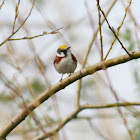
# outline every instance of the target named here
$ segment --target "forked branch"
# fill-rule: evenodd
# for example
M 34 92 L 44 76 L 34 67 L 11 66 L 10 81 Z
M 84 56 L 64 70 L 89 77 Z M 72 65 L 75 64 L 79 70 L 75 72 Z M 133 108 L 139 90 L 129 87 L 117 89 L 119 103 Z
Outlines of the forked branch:
M 4 139 L 8 134 L 28 116 L 32 111 L 49 98 L 57 92 L 63 89 L 67 86 L 76 81 L 88 75 L 94 74 L 95 72 L 106 69 L 113 66 L 120 64 L 125 63 L 133 59 L 135 59 L 140 58 L 140 51 L 139 51 L 131 53 L 132 58 L 131 56 L 130 58 L 128 54 L 124 55 L 105 61 L 102 61 L 98 63 L 91 66 L 85 68 L 75 73 L 49 88 L 42 93 L 33 101 L 29 104 L 27 106 L 28 110 L 24 108 L 21 112 L 20 112 L 11 120 L 10 121 L 4 128 L 0 130 L 0 139 Z

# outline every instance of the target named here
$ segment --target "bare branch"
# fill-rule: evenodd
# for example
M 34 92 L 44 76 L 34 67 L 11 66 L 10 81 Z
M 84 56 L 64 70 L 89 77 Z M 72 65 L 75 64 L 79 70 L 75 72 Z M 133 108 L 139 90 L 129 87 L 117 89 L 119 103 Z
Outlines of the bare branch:
M 127 121 L 122 112 L 122 111 L 118 105 L 117 109 L 118 107 L 118 111 L 119 113 L 121 118 L 122 118 L 125 128 L 126 126 L 126 130 L 127 130 L 131 140 L 134 140 L 134 137 L 130 129 L 129 129 Z M 105 71 L 106 73 L 107 78 L 109 83 L 109 87 L 112 92 L 113 96 L 114 96 L 117 103 L 119 103 L 119 98 L 117 94 L 112 85 L 111 80 L 107 71 Z
M 26 108 L 25 108 L 20 112 L 11 120 L 10 121 L 4 128 L 0 130 L 0 137 L 1 139 L 4 138 L 18 125 L 36 108 L 45 101 L 57 92 L 65 88 L 65 87 L 78 80 L 85 76 L 93 74 L 98 71 L 103 70 L 116 65 L 120 64 L 125 63 L 133 59 L 135 59 L 140 58 L 140 51 L 139 51 L 131 53 L 132 58 L 127 55 L 123 55 L 106 61 L 102 61 L 98 63 L 91 66 L 85 68 L 77 72 L 66 78 L 60 82 L 54 85 L 46 90 L 41 94 L 33 101 L 29 104 L 28 104 Z
M 103 43 L 102 36 L 101 23 L 101 17 L 100 10 L 99 6 L 100 8 L 99 1 L 100 0 L 97 0 L 97 4 L 98 12 L 99 26 L 100 35 L 100 39 L 101 51 L 101 61 L 103 61 Z
M 0 42 L 0 46 L 1 46 L 7 42 L 12 36 L 18 32 L 25 23 L 31 14 L 34 6 L 35 0 L 33 0 L 32 6 L 30 11 L 28 15 L 23 22 L 15 32 L 14 32 L 7 38 L 1 43 Z
M 96 37 L 99 30 L 99 24 L 95 30 L 95 32 L 94 32 L 91 40 L 86 51 L 84 55 L 84 60 L 83 61 L 82 68 L 81 68 L 82 70 L 85 66 L 86 65 L 88 56 L 92 46 L 94 42 Z M 81 83 L 83 81 L 79 80 L 77 84 L 77 89 L 76 93 L 75 106 L 78 107 L 80 103 L 79 104 L 80 97 Z M 106 13 L 105 15 L 107 16 L 117 1 L 118 0 L 114 0 L 109 7 L 109 8 Z M 101 21 L 101 25 L 104 23 L 105 19 L 104 17 Z
M 130 2 L 128 6 L 127 6 L 125 10 L 125 14 L 121 23 L 116 32 L 116 36 L 118 36 L 120 30 L 123 24 L 126 17 L 128 11 L 131 4 L 131 0 L 130 1 Z M 116 37 L 114 37 L 114 38 L 109 49 L 109 50 L 106 55 L 104 59 L 105 61 L 108 56 L 116 40 Z
M 5 0 L 3 0 L 1 5 L 0 6 L 0 11 L 1 9 L 4 4 Z
M 15 14 L 15 18 L 13 24 L 12 34 L 13 32 L 14 34 L 14 31 L 16 20 L 18 16 L 19 12 L 18 10 L 19 8 L 20 0 L 18 0 L 18 4 L 16 5 Z
M 55 134 L 56 133 L 70 121 L 76 117 L 77 117 L 78 113 L 86 109 L 97 109 L 112 108 L 120 106 L 119 107 L 135 106 L 139 106 L 140 104 L 140 103 L 135 103 L 125 102 L 123 103 L 116 103 L 112 104 L 100 105 L 87 105 L 89 104 L 85 105 L 80 106 L 82 107 L 77 108 L 62 121 L 53 129 L 50 131 L 45 135 L 41 135 L 33 139 L 34 140 L 42 140 L 51 136 Z
M 106 17 L 103 11 L 99 5 L 99 8 L 105 19 L 107 23 L 109 28 L 112 32 L 122 47 L 127 54 L 131 57 L 131 55 L 130 54 L 124 46 L 122 42 L 120 40 L 115 32 L 114 28 L 110 26 L 112 25 L 109 24 L 109 22 Z
M 28 39 L 32 39 L 43 36 L 50 34 L 55 34 L 59 32 L 57 31 L 63 28 L 62 26 L 61 28 L 54 30 L 50 32 L 43 32 L 42 34 L 33 36 L 32 37 L 28 37 L 16 38 L 11 39 L 11 37 L 8 41 L 22 40 Z

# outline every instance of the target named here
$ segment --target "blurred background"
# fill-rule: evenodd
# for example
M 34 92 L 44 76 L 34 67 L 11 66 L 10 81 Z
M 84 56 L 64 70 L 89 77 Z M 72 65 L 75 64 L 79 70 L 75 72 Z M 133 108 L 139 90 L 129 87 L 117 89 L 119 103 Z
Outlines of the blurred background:
M 75 55 L 78 60 L 78 66 L 76 71 L 80 70 L 82 66 L 85 53 L 93 37 L 92 37 L 98 26 L 98 15 L 97 2 L 92 0 L 40 0 L 36 0 L 30 15 L 29 16 L 33 1 L 27 0 L 5 0 L 5 1 L 0 10 L 0 42 L 1 42 L 11 35 L 13 30 L 16 31 L 28 16 L 26 23 L 9 39 L 12 39 L 0 46 L 0 109 L 1 113 L 0 120 L 0 129 L 14 117 L 23 107 L 24 102 L 28 103 L 32 101 L 46 89 L 60 81 L 61 75 L 55 71 L 53 64 L 58 47 L 64 44 L 71 46 L 73 54 Z M 96 74 L 83 78 L 80 96 L 80 104 L 107 104 L 116 102 L 115 98 L 112 93 L 110 86 L 112 87 L 117 94 L 120 102 L 134 102 L 140 100 L 140 64 L 139 59 L 130 62 L 112 67 L 104 71 L 97 72 Z M 129 136 L 122 119 L 116 108 L 107 109 L 85 110 L 79 113 L 77 118 L 71 121 L 67 124 L 54 136 L 48 139 L 61 140 L 113 140 L 128 140 Z M 33 114 L 28 117 L 18 126 L 13 131 L 7 138 L 9 140 L 30 140 L 42 133 L 42 127 L 46 132 L 50 130 L 74 110 L 77 86 L 77 82 L 75 82 L 57 93 L 42 104 L 35 110 Z M 140 29 L 140 13 L 139 9 L 140 1 L 134 0 L 131 5 L 124 22 L 120 30 L 119 37 L 126 49 L 130 51 L 136 51 L 140 49 L 139 35 Z M 105 13 L 111 7 L 112 7 L 107 17 L 111 26 L 116 30 L 120 25 L 124 17 L 126 8 L 129 4 L 129 0 L 105 0 L 100 2 L 101 8 Z M 127 122 L 129 128 L 133 133 L 135 140 L 140 140 L 140 118 L 139 107 L 120 108 Z M 100 37 L 98 33 L 96 38 L 92 45 L 87 61 L 86 66 L 92 65 L 100 61 Z M 105 21 L 102 26 L 103 44 L 103 53 L 105 57 L 110 47 L 114 37 Z M 112 49 L 107 57 L 109 59 L 125 54 L 125 50 L 121 49 L 121 45 L 116 41 Z M 45 32 L 50 33 L 50 34 L 45 35 L 31 39 L 19 39 L 25 37 L 32 37 L 41 35 Z M 50 32 L 54 31 L 59 28 L 58 33 L 51 34 Z M 15 21 L 16 9 L 18 14 L 17 18 Z M 0 0 L 0 4 L 2 4 L 3 0 Z M 64 74 L 64 78 L 68 76 Z

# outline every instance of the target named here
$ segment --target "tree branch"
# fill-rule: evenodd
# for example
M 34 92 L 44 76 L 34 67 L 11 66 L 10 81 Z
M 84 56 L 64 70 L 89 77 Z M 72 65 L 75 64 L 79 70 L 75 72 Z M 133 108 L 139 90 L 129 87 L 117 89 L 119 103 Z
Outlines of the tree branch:
M 84 55 L 82 67 L 82 70 L 86 65 L 87 61 L 89 54 L 89 53 L 94 42 L 99 31 L 99 25 L 98 25 L 95 30 L 95 32 L 94 32 L 90 42 L 86 51 Z M 78 107 L 80 104 L 80 93 L 82 82 L 80 79 L 77 84 L 76 98 L 75 102 L 75 106 Z M 118 0 L 114 0 L 109 7 L 106 13 L 105 14 L 106 18 L 107 17 L 113 7 L 117 1 Z M 105 19 L 103 16 L 103 19 L 101 21 L 101 25 L 104 23 Z
M 124 16 L 122 21 L 120 25 L 117 29 L 116 34 L 117 37 L 118 35 L 120 30 L 123 24 L 126 17 L 128 10 L 129 12 L 129 8 L 130 6 L 132 1 L 130 0 L 129 5 L 126 7 Z M 105 61 L 108 56 L 110 52 L 111 51 L 114 44 L 116 40 L 116 38 L 115 36 L 108 51 L 104 59 Z
M 99 8 L 105 19 L 107 23 L 109 28 L 112 32 L 122 47 L 127 54 L 131 57 L 131 55 L 124 46 L 123 44 L 118 37 L 113 27 L 112 28 L 110 24 L 109 23 L 109 22 L 106 17 L 103 11 L 100 6 L 99 4 Z
M 5 2 L 5 0 L 3 0 L 1 5 L 0 6 L 0 11 Z
M 132 103 L 126 102 L 122 103 L 117 103 L 102 105 L 91 105 L 85 104 L 87 105 L 82 105 L 82 106 L 76 109 L 70 114 L 62 121 L 53 129 L 47 133 L 45 134 L 47 135 L 41 135 L 33 139 L 34 140 L 42 140 L 51 136 L 58 132 L 61 128 L 65 126 L 65 124 L 66 124 L 71 120 L 75 118 L 78 114 L 80 112 L 83 110 L 88 109 L 102 109 L 106 108 L 121 107 L 134 106 L 138 106 L 140 105 L 140 101 L 139 103 L 135 102 Z
M 2 139 L 4 138 L 18 125 L 36 108 L 45 101 L 57 92 L 63 89 L 67 86 L 76 81 L 88 75 L 94 74 L 96 72 L 102 70 L 104 70 L 110 67 L 120 64 L 125 63 L 133 59 L 135 59 L 140 58 L 140 51 L 135 52 L 131 53 L 131 57 L 128 55 L 123 55 L 109 60 L 100 62 L 93 65 L 85 68 L 77 72 L 66 78 L 60 82 L 54 85 L 46 90 L 41 94 L 33 101 L 29 104 L 27 106 L 28 109 L 25 108 L 20 112 L 11 120 L 10 121 L 4 128 L 0 130 L 0 139 Z
M 26 40 L 29 39 L 31 40 L 32 39 L 36 38 L 50 34 L 54 34 L 58 33 L 59 30 L 63 28 L 63 27 L 56 29 L 50 32 L 44 32 L 41 34 L 29 37 L 15 38 L 11 38 L 7 40 L 10 41 L 21 40 L 25 40 L 26 38 Z
M 12 32 L 12 34 L 2 42 L 0 43 L 0 47 L 1 46 L 7 42 L 10 38 L 18 32 L 25 23 L 31 14 L 34 6 L 35 0 L 33 0 L 32 5 L 32 6 L 28 15 L 23 22 L 18 28 L 16 31 Z
M 101 21 L 101 16 L 99 6 L 99 0 L 97 0 L 97 4 L 98 12 L 99 26 L 100 35 L 100 39 L 101 53 L 101 61 L 103 61 L 103 38 L 102 34 Z

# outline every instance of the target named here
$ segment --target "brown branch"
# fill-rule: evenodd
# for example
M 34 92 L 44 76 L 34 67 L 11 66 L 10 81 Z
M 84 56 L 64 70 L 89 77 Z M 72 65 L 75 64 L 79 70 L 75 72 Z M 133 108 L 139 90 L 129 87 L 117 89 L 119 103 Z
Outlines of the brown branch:
M 63 28 L 63 27 L 56 29 L 50 32 L 43 32 L 42 34 L 33 36 L 32 37 L 28 37 L 16 38 L 11 39 L 11 38 L 7 40 L 9 41 L 22 40 L 28 39 L 32 39 L 43 36 L 50 34 L 55 34 L 59 32 L 57 31 Z
M 30 84 L 26 82 L 27 77 L 25 76 L 22 69 L 19 64 L 18 60 L 15 56 L 14 49 L 13 50 L 12 46 L 7 46 L 10 51 L 10 54 L 15 62 L 15 63 L 18 68 L 19 69 L 17 69 L 20 74 L 24 77 L 26 84 L 26 85 L 29 90 L 29 92 L 32 96 L 33 94 L 33 93 L 28 87 L 30 86 L 27 84 Z M 22 93 L 20 92 L 22 91 L 20 86 L 17 81 L 15 77 L 14 82 L 17 88 L 15 89 L 16 92 L 16 89 L 19 91 L 19 95 L 21 99 L 23 107 L 27 109 L 28 110 L 25 100 Z M 40 129 L 43 133 L 47 133 L 46 132 L 43 127 L 39 120 L 37 118 L 35 114 L 33 112 L 31 115 L 36 124 Z
M 140 42 L 138 34 L 138 32 L 140 28 L 139 29 L 139 25 L 136 20 L 136 19 L 132 13 L 131 9 L 129 9 L 131 8 L 127 9 L 130 17 L 132 20 L 134 24 L 134 29 L 136 40 L 137 41 L 139 50 L 140 50 Z M 123 0 L 122 0 L 121 1 L 123 5 L 124 7 L 125 5 Z M 132 2 L 132 1 L 133 0 L 129 1 Z
M 102 35 L 101 22 L 101 18 L 100 9 L 99 0 L 97 0 L 97 4 L 98 12 L 99 26 L 100 35 L 100 39 L 101 51 L 101 61 L 103 61 L 103 44 Z
M 15 18 L 13 24 L 12 34 L 13 32 L 14 34 L 14 30 L 17 17 L 18 17 L 19 11 L 18 11 L 20 3 L 20 0 L 18 0 L 18 4 L 16 5 L 15 14 Z
M 0 42 L 0 46 L 1 46 L 7 42 L 10 38 L 18 32 L 25 23 L 31 14 L 34 6 L 35 0 L 33 0 L 32 6 L 30 11 L 28 15 L 23 22 L 15 32 L 14 32 L 1 43 Z
M 131 0 L 129 4 L 127 7 L 126 7 L 124 16 L 122 21 L 120 25 L 117 29 L 116 34 L 118 36 L 120 30 L 123 24 L 126 17 L 127 13 L 129 10 L 130 4 L 131 6 Z M 114 44 L 116 40 L 116 38 L 115 36 L 108 51 L 104 59 L 105 61 L 108 56 L 110 52 L 111 51 Z
M 0 11 L 1 9 L 4 4 L 5 0 L 3 0 L 1 5 L 0 6 Z
M 91 28 L 94 32 L 93 28 L 94 30 L 94 23 L 93 18 L 88 6 L 87 0 L 84 0 L 84 3 L 88 17 L 90 25 L 91 25 Z
M 131 140 L 134 140 L 134 137 L 130 129 L 129 129 L 127 121 L 122 112 L 122 111 L 118 105 L 117 109 L 118 107 L 118 113 L 119 113 L 121 118 L 122 118 L 125 128 L 126 126 L 126 130 L 127 130 Z M 107 79 L 109 83 L 109 87 L 112 92 L 113 96 L 114 96 L 117 103 L 119 103 L 119 98 L 116 92 L 113 88 L 111 81 L 111 80 L 107 71 L 105 71 L 106 73 Z
M 91 130 L 95 133 L 96 133 L 97 136 L 99 136 L 105 140 L 109 140 L 111 139 L 107 136 L 103 134 L 105 133 L 103 132 L 101 127 L 101 130 L 94 124 L 93 123 L 91 120 L 87 120 L 88 123 Z M 98 123 L 97 125 L 99 126 Z
M 107 23 L 110 30 L 111 30 L 118 41 L 126 53 L 131 57 L 131 55 L 124 46 L 123 44 L 118 37 L 115 32 L 114 28 L 110 26 L 112 25 L 109 24 L 109 22 L 106 17 L 103 11 L 99 5 L 99 8 L 105 19 Z
M 138 34 L 139 29 L 138 24 L 135 18 L 132 14 L 131 10 L 129 8 L 128 10 L 129 14 L 131 18 L 134 23 L 134 27 L 135 35 L 138 45 L 139 51 L 140 49 L 140 45 L 139 34 L 138 36 L 139 32 Z
M 53 129 L 50 131 L 45 135 L 41 135 L 33 139 L 34 140 L 42 140 L 51 136 L 55 134 L 56 133 L 70 121 L 76 117 L 77 117 L 78 113 L 82 111 L 82 110 L 89 109 L 103 109 L 108 108 L 119 107 L 117 106 L 121 107 L 134 106 L 139 106 L 140 104 L 140 102 L 136 103 L 138 102 L 131 102 L 133 103 L 129 102 L 124 102 L 122 103 L 117 103 L 102 105 L 87 105 L 89 104 L 85 105 L 80 106 L 82 107 L 77 108 L 62 121 Z
M 66 78 L 60 82 L 54 85 L 46 90 L 41 94 L 33 101 L 29 104 L 27 106 L 28 109 L 25 108 L 20 112 L 11 120 L 10 121 L 4 128 L 0 130 L 0 137 L 1 139 L 4 138 L 18 125 L 36 108 L 45 101 L 57 92 L 65 88 L 65 87 L 78 80 L 85 76 L 93 74 L 98 71 L 103 70 L 106 68 L 107 68 L 120 64 L 125 63 L 133 59 L 135 59 L 140 58 L 140 51 L 139 51 L 131 53 L 131 55 L 134 57 L 130 57 L 127 55 L 123 55 L 106 61 L 102 61 L 98 63 L 91 66 L 85 68 L 77 72 Z
M 91 40 L 86 51 L 84 55 L 84 61 L 83 59 L 82 70 L 86 65 L 87 61 L 89 54 L 89 53 L 94 42 L 96 37 L 99 30 L 99 25 L 98 25 L 95 30 L 95 32 L 94 32 Z M 76 107 L 79 106 L 80 102 L 80 95 L 81 85 L 82 81 L 80 79 L 77 84 L 77 88 L 76 95 L 75 105 Z M 113 7 L 117 1 L 118 0 L 114 0 L 109 7 L 106 13 L 105 14 L 107 17 Z M 101 25 L 104 23 L 105 19 L 104 17 L 101 21 Z
M 29 48 L 30 46 L 31 52 L 32 52 L 34 57 L 34 62 L 35 60 L 38 69 L 40 73 L 43 77 L 46 83 L 46 87 L 50 87 L 51 86 L 50 83 L 47 78 L 45 72 L 45 68 L 43 62 L 40 57 L 37 53 L 33 43 L 31 39 L 32 38 L 28 38 Z M 54 101 L 53 102 L 52 106 L 54 107 L 57 118 L 58 117 L 61 116 L 57 113 L 59 113 L 57 104 L 57 101 L 54 95 L 53 98 L 50 98 Z M 48 32 L 48 34 L 54 34 L 59 32 L 56 32 L 60 29 L 55 29 L 57 30 L 54 30 L 50 32 Z M 29 32 L 27 28 L 25 27 L 27 26 L 23 26 L 23 28 L 25 31 L 28 36 L 29 34 Z M 45 118 L 46 123 L 48 124 L 48 117 L 47 117 L 44 115 L 43 115 Z M 20 24 L 21 24 L 23 20 L 19 17 L 18 16 L 19 20 Z M 44 35 L 47 34 L 47 32 L 44 32 Z M 36 35 L 35 37 L 31 37 L 33 38 L 37 37 Z M 53 138 L 49 138 L 52 140 L 53 140 Z M 45 114 L 42 112 L 41 112 L 41 113 Z M 29 84 L 28 82 L 27 85 Z M 29 91 L 30 93 L 30 90 Z

